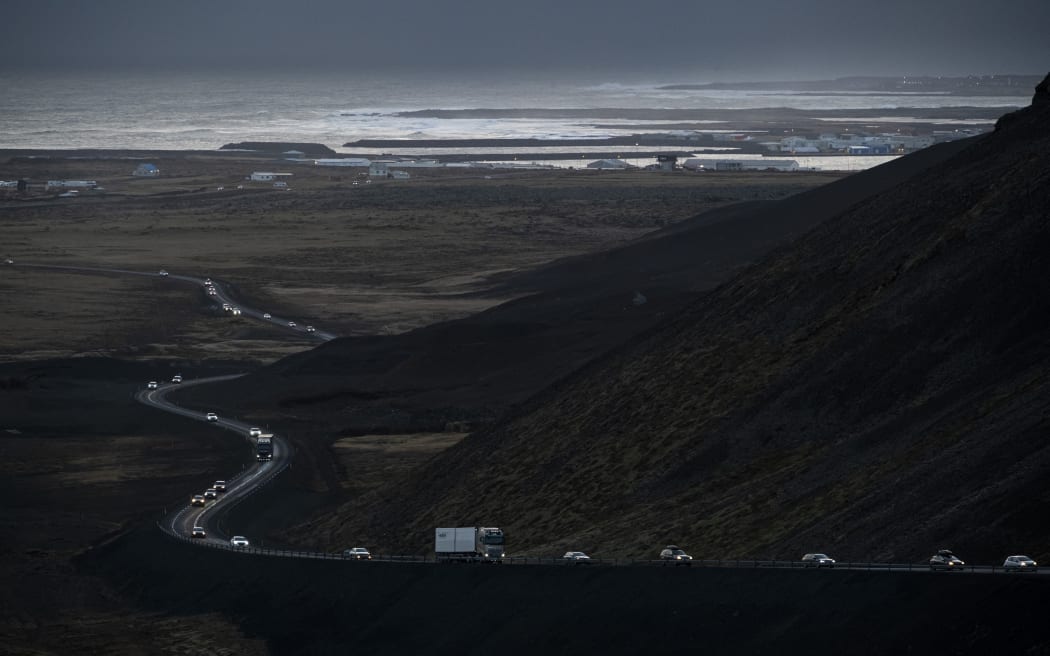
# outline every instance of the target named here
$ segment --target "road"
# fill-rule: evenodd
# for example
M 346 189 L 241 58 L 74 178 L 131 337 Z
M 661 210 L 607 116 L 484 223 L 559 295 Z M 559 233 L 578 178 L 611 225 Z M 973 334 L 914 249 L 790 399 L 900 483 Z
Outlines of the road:
M 290 443 L 279 435 L 273 435 L 273 460 L 259 462 L 252 458 L 250 466 L 243 471 L 226 478 L 227 490 L 214 501 L 209 500 L 203 507 L 189 505 L 190 498 L 195 494 L 203 494 L 204 490 L 188 491 L 186 506 L 172 513 L 162 521 L 162 526 L 174 534 L 184 537 L 190 537 L 193 526 L 205 527 L 206 535 L 205 542 L 226 545 L 230 536 L 223 535 L 218 527 L 220 518 L 242 500 L 256 491 L 289 466 L 293 453 Z M 233 432 L 244 438 L 251 446 L 254 454 L 257 439 L 249 436 L 250 424 L 219 416 L 218 421 L 208 422 L 206 418 L 207 411 L 192 410 L 176 405 L 165 397 L 177 389 L 235 379 L 241 375 L 229 375 L 185 381 L 179 384 L 167 383 L 159 385 L 157 389 L 141 389 L 136 395 L 136 400 L 164 411 L 205 422 L 217 428 Z
M 227 491 L 203 507 L 189 505 L 189 498 L 204 491 L 187 491 L 187 506 L 168 515 L 160 524 L 162 529 L 177 537 L 192 541 L 201 546 L 229 548 L 229 536 L 223 535 L 218 527 L 223 516 L 238 503 L 258 490 L 290 465 L 293 452 L 287 440 L 275 434 L 273 460 L 260 462 L 253 458 L 249 467 L 234 476 L 226 478 Z M 136 400 L 161 410 L 212 424 L 217 428 L 235 432 L 252 445 L 254 453 L 255 440 L 249 436 L 250 424 L 221 416 L 214 422 L 207 422 L 206 411 L 198 411 L 178 406 L 166 398 L 169 393 L 180 388 L 236 379 L 239 374 L 184 381 L 180 384 L 162 383 L 155 390 L 143 389 L 136 394 Z M 807 569 L 833 571 L 875 571 L 905 573 L 931 571 L 926 563 L 869 563 L 839 562 L 832 568 L 807 568 L 805 563 L 797 561 L 750 560 L 693 560 L 692 567 L 704 568 L 713 567 L 780 569 Z M 81 273 L 137 275 L 189 283 L 203 287 L 206 279 L 191 276 L 118 269 L 18 263 L 19 267 L 59 270 Z M 227 302 L 240 308 L 243 316 L 274 323 L 320 341 L 328 341 L 338 336 L 322 331 L 308 333 L 303 326 L 289 327 L 287 319 L 273 317 L 265 320 L 263 312 L 237 303 L 224 283 L 213 281 L 218 303 Z M 314 559 L 332 559 L 340 556 L 331 553 L 264 549 L 254 546 L 243 551 L 247 553 Z M 649 559 L 594 559 L 585 564 L 582 569 L 595 566 L 666 566 L 665 562 Z M 506 564 L 529 565 L 573 565 L 580 564 L 558 558 L 513 557 L 504 559 Z M 989 574 L 1010 574 L 1000 565 L 975 565 L 967 564 L 954 573 Z M 435 563 L 434 556 L 374 556 L 375 560 L 402 562 Z M 193 526 L 205 527 L 207 538 L 193 539 L 191 533 Z M 1050 575 L 1050 570 L 1043 568 L 1027 575 Z M 939 572 L 950 577 L 954 572 Z
M 222 303 L 227 303 L 240 309 L 242 317 L 257 320 L 297 334 L 305 338 L 323 342 L 338 338 L 336 334 L 323 330 L 307 331 L 307 322 L 286 317 L 273 316 L 265 318 L 266 311 L 248 307 L 238 301 L 232 293 L 229 284 L 219 280 L 211 279 L 217 295 L 211 297 L 220 307 Z M 23 263 L 16 263 L 12 265 L 20 269 L 38 269 L 102 275 L 129 275 L 152 278 L 172 282 L 188 283 L 203 288 L 207 279 L 193 276 L 173 274 L 162 275 L 159 271 L 143 271 L 126 269 Z

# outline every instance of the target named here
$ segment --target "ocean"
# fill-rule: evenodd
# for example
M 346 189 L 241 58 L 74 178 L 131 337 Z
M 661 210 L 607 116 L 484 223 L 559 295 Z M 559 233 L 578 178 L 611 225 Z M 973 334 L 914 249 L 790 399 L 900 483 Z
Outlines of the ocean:
M 253 141 L 317 142 L 341 152 L 362 152 L 362 148 L 343 148 L 345 142 L 361 139 L 433 139 L 536 138 L 551 140 L 550 148 L 557 149 L 559 140 L 619 136 L 647 131 L 658 132 L 667 121 L 618 118 L 607 111 L 592 119 L 577 111 L 573 116 L 515 117 L 456 117 L 406 116 L 401 113 L 429 109 L 686 109 L 746 109 L 785 107 L 806 110 L 834 109 L 841 110 L 956 107 L 1001 108 L 1004 112 L 1028 102 L 1018 96 L 966 97 L 916 93 L 872 94 L 826 94 L 725 90 L 665 89 L 663 85 L 697 81 L 677 79 L 615 79 L 597 74 L 591 79 L 550 76 L 447 75 L 393 75 L 366 70 L 343 73 L 298 74 L 270 72 L 232 73 L 0 73 L 0 149 L 119 149 L 212 150 L 231 142 Z M 702 128 L 717 131 L 732 127 L 711 119 Z M 982 123 L 964 113 L 955 120 L 963 126 Z

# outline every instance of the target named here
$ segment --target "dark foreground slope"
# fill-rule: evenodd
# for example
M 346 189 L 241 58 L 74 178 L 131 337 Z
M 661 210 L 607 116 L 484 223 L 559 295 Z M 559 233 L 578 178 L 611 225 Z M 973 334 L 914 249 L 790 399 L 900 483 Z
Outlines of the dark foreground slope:
M 485 422 L 604 351 L 621 343 L 730 277 L 735 272 L 793 236 L 798 236 L 831 216 L 942 161 L 965 146 L 957 142 L 934 148 L 780 201 L 743 203 L 714 210 L 612 251 L 563 260 L 534 271 L 522 272 L 493 281 L 492 293 L 499 297 L 521 297 L 477 315 L 397 335 L 340 339 L 286 359 L 239 383 L 197 391 L 236 414 L 268 412 L 272 409 L 330 427 L 332 432 L 405 432 L 442 429 L 448 421 Z
M 348 507 L 328 526 L 337 540 L 364 535 L 389 548 L 425 550 L 434 525 L 499 525 L 509 530 L 514 550 L 549 553 L 570 547 L 610 554 L 645 554 L 672 540 L 703 556 L 794 557 L 817 548 L 851 559 L 920 560 L 936 547 L 952 545 L 970 561 L 992 563 L 1015 551 L 1050 557 L 1050 443 L 1050 255 L 1050 173 L 1050 95 L 1042 84 L 1031 107 L 1003 119 L 998 130 L 945 162 L 843 212 L 741 274 L 642 337 L 537 395 L 514 416 L 448 450 L 413 477 Z
M 104 575 L 144 609 L 197 616 L 217 611 L 236 618 L 246 636 L 265 639 L 274 654 L 645 654 L 1022 654 L 1043 654 L 1050 646 L 1042 622 L 1050 577 L 846 571 L 687 569 L 644 567 L 487 566 L 310 561 L 249 555 L 194 548 L 148 527 L 92 551 L 80 560 L 85 569 Z

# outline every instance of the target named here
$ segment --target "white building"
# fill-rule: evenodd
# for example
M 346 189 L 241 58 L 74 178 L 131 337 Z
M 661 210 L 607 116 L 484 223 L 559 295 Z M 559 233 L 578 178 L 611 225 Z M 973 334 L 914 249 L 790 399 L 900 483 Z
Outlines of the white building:
M 86 180 L 49 180 L 47 183 L 47 188 L 51 189 L 58 188 L 94 188 L 98 186 L 96 181 Z
M 766 171 L 770 170 L 781 171 L 795 171 L 799 170 L 799 163 L 795 160 L 783 160 L 764 158 L 760 159 L 718 160 L 711 162 L 706 168 L 712 168 L 717 171 Z
M 374 160 L 370 162 L 368 174 L 371 177 L 380 177 L 384 178 L 389 177 L 389 169 L 388 167 L 389 161 Z
M 371 165 L 371 160 L 364 158 L 326 158 L 322 159 L 317 159 L 313 160 L 314 165 L 321 166 L 344 167 L 367 167 Z
M 249 180 L 257 182 L 272 182 L 283 177 L 289 177 L 293 175 L 292 173 L 259 172 L 254 172 L 250 175 Z

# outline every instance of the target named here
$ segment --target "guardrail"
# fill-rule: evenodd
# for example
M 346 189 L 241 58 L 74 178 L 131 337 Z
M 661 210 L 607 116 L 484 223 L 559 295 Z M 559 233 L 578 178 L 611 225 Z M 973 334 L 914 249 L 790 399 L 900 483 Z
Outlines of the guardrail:
M 536 557 L 517 556 L 502 558 L 500 562 L 478 560 L 462 564 L 542 565 L 576 567 L 664 567 L 673 568 L 677 566 L 707 568 L 833 570 L 899 572 L 931 572 L 927 563 L 893 563 L 839 562 L 833 567 L 826 566 L 818 567 L 802 561 L 780 560 L 748 560 L 736 559 L 714 560 L 692 560 L 688 564 L 654 559 L 611 558 L 592 558 L 588 560 L 569 560 L 557 557 Z M 229 544 L 192 538 L 170 531 L 161 521 L 156 524 L 168 536 L 197 547 L 208 548 L 248 555 L 319 560 L 357 561 L 357 559 L 330 552 L 259 547 L 235 547 Z M 433 564 L 444 563 L 457 564 L 457 562 L 438 558 L 433 555 L 407 555 L 373 554 L 369 562 Z M 1000 566 L 966 565 L 950 571 L 977 573 L 1012 573 L 1018 570 Z

